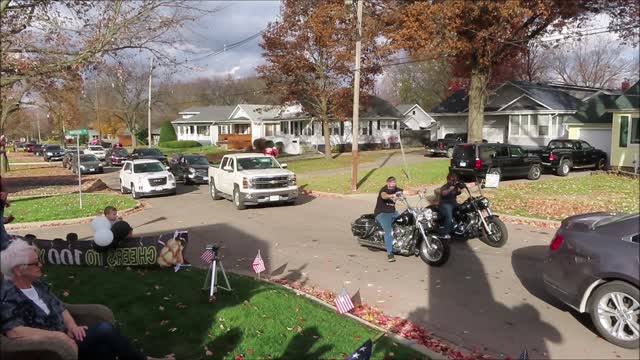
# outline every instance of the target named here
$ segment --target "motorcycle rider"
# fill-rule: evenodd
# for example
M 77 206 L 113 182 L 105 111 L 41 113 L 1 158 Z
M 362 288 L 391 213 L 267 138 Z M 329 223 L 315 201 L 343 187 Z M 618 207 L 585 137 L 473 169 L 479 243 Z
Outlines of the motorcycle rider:
M 439 214 L 443 220 L 443 225 L 440 231 L 440 236 L 446 239 L 450 238 L 453 230 L 453 212 L 457 205 L 456 197 L 462 193 L 461 189 L 457 186 L 458 180 L 455 174 L 448 174 L 447 179 L 447 183 L 440 188 Z
M 376 221 L 380 224 L 384 231 L 384 241 L 388 259 L 389 262 L 395 262 L 395 258 L 393 254 L 393 249 L 392 224 L 395 219 L 400 216 L 395 207 L 396 193 L 404 191 L 397 186 L 395 177 L 392 176 L 386 179 L 386 185 L 379 190 L 374 213 Z

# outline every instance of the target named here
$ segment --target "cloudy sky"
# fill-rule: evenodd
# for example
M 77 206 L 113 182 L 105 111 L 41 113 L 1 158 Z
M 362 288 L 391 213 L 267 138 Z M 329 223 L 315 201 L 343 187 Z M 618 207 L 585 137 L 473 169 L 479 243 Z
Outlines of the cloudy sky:
M 231 74 L 238 77 L 249 75 L 255 73 L 255 67 L 262 62 L 261 55 L 262 50 L 259 46 L 260 36 L 238 47 L 213 56 L 206 56 L 214 51 L 247 38 L 266 28 L 269 22 L 275 21 L 278 17 L 280 5 L 279 1 L 262 0 L 263 1 L 211 1 L 206 5 L 212 8 L 218 6 L 224 7 L 221 11 L 207 16 L 184 31 L 185 42 L 184 47 L 197 52 L 201 55 L 190 55 L 193 59 L 204 58 L 195 62 L 199 70 L 187 73 L 186 76 L 203 77 Z

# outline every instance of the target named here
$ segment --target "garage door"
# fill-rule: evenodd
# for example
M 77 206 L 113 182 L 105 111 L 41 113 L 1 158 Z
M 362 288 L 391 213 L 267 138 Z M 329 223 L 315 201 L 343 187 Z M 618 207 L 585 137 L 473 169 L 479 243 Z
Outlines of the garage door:
M 483 139 L 485 139 L 489 142 L 494 142 L 505 143 L 505 128 L 501 127 L 484 127 L 483 130 Z
M 611 129 L 580 129 L 579 134 L 579 139 L 583 140 L 587 142 L 595 148 L 600 149 L 604 151 L 610 156 L 611 148 Z

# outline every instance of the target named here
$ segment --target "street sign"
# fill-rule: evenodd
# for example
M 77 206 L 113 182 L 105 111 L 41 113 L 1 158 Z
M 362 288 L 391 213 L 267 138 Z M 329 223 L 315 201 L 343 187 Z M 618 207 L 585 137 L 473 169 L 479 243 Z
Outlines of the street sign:
M 66 133 L 70 136 L 87 135 L 88 135 L 88 133 L 87 129 L 79 129 L 75 130 L 71 130 Z

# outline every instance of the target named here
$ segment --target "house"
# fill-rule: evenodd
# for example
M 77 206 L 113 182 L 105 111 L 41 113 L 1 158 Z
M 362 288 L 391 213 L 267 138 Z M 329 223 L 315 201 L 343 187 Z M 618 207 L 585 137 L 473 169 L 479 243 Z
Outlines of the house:
M 414 130 L 424 130 L 428 129 L 435 124 L 435 120 L 421 107 L 417 104 L 401 104 L 395 107 L 404 117 L 403 122 L 409 129 Z
M 178 113 L 180 117 L 172 122 L 175 129 L 178 140 L 194 140 L 206 145 L 217 144 L 218 140 L 219 130 L 216 124 L 227 120 L 235 108 L 235 106 L 208 106 L 204 107 L 192 107 Z
M 584 110 L 584 104 L 594 97 L 604 95 L 615 95 L 615 92 L 593 88 L 555 84 L 546 84 L 521 81 L 508 81 L 495 88 L 489 96 L 485 107 L 484 118 L 483 138 L 491 142 L 509 143 L 525 146 L 544 146 L 552 139 L 569 135 L 566 125 L 572 121 L 578 112 Z M 437 137 L 441 138 L 448 133 L 467 133 L 468 105 L 468 98 L 466 90 L 459 90 L 433 109 L 430 114 L 437 122 Z
M 404 115 L 388 102 L 378 97 L 370 96 L 360 108 L 359 121 L 359 135 L 358 140 L 359 148 L 364 149 L 399 147 L 400 135 L 400 129 L 405 127 L 403 121 Z M 267 121 L 279 121 L 279 128 L 276 126 L 276 134 L 264 136 L 269 140 L 276 142 L 282 142 L 287 153 L 300 153 L 305 146 L 312 147 L 319 151 L 324 151 L 324 130 L 321 122 L 305 113 L 299 104 L 282 108 L 278 116 L 270 119 L 263 119 Z M 331 146 L 337 148 L 341 151 L 349 151 L 352 143 L 352 120 L 348 118 L 343 121 L 335 119 L 329 123 L 330 141 Z
M 640 81 L 638 81 L 615 100 L 615 107 L 608 109 L 612 112 L 611 152 L 610 165 L 616 168 L 632 170 L 637 174 L 640 167 Z

